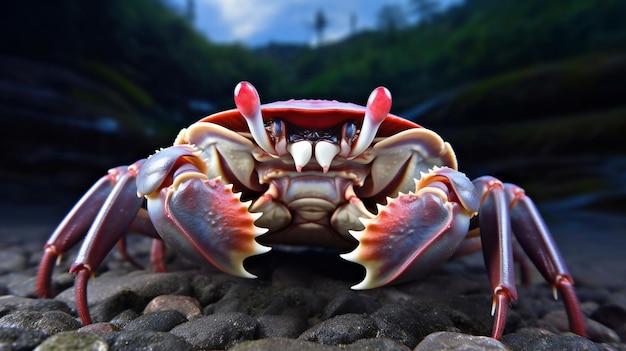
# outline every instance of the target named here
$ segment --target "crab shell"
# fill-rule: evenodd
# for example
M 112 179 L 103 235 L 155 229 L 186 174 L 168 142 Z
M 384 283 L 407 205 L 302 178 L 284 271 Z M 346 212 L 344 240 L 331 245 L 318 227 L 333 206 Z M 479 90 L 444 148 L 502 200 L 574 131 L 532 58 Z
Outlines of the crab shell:
M 366 106 L 322 100 L 292 100 L 261 105 L 256 89 L 244 81 L 235 90 L 235 100 L 238 108 L 209 116 L 181 131 L 172 147 L 163 150 L 150 157 L 139 171 L 137 178 L 138 193 L 146 195 L 150 217 L 163 240 L 177 250 L 203 264 L 209 263 L 230 274 L 253 278 L 242 265 L 245 259 L 279 246 L 320 247 L 337 250 L 345 259 L 359 263 L 366 268 L 366 278 L 355 288 L 369 288 L 416 277 L 447 260 L 467 234 L 469 219 L 477 211 L 478 201 L 473 185 L 464 175 L 456 171 L 456 158 L 449 144 L 435 133 L 412 122 L 390 114 L 391 96 L 384 87 L 374 90 Z

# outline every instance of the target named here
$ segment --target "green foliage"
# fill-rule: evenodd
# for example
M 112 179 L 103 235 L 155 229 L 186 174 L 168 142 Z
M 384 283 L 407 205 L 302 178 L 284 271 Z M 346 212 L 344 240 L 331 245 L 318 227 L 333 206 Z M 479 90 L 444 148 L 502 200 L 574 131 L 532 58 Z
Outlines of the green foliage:
M 213 45 L 196 31 L 181 17 L 157 1 L 149 0 L 126 1 L 122 0 L 96 1 L 64 0 L 49 2 L 27 0 L 5 3 L 0 24 L 3 53 L 30 57 L 39 60 L 50 60 L 90 74 L 95 74 L 129 94 L 133 102 L 141 106 L 150 105 L 152 99 L 166 104 L 176 101 L 180 104 L 189 98 L 210 100 L 217 105 L 225 105 L 224 100 L 232 101 L 232 90 L 235 83 L 243 79 L 253 80 L 262 86 L 271 84 L 276 68 L 272 63 L 254 56 L 248 49 L 234 45 Z M 83 62 L 91 62 L 87 67 Z
M 626 13 L 626 2 L 619 0 L 592 1 L 580 0 L 564 2 L 537 0 L 468 0 L 463 4 L 437 16 L 427 23 L 396 32 L 392 40 L 383 33 L 368 33 L 339 44 L 325 47 L 310 52 L 296 63 L 297 77 L 303 83 L 301 95 L 332 95 L 345 100 L 358 101 L 375 85 L 384 84 L 392 87 L 396 99 L 394 105 L 400 110 L 408 108 L 417 102 L 453 86 L 480 79 L 505 71 L 549 61 L 596 52 L 620 51 L 626 47 L 626 22 L 619 19 Z
M 251 80 L 263 93 L 264 101 L 294 97 L 329 98 L 362 103 L 371 89 L 379 84 L 389 86 L 394 94 L 394 108 L 399 111 L 407 109 L 421 101 L 451 88 L 507 71 L 591 53 L 621 51 L 626 45 L 626 2 L 619 0 L 590 1 L 586 0 L 556 1 L 534 0 L 469 0 L 443 13 L 429 14 L 429 20 L 409 27 L 398 27 L 391 31 L 361 32 L 341 42 L 316 48 L 300 47 L 268 47 L 260 54 L 242 46 L 213 44 L 193 29 L 182 17 L 155 0 L 125 0 L 91 1 L 69 0 L 49 1 L 26 0 L 3 3 L 0 25 L 1 52 L 60 63 L 106 81 L 108 85 L 120 90 L 127 100 L 141 110 L 146 108 L 180 110 L 189 99 L 208 100 L 218 108 L 232 107 L 232 87 L 240 80 Z
M 122 95 L 127 97 L 133 104 L 145 108 L 153 107 L 154 102 L 151 96 L 143 89 L 116 71 L 104 65 L 93 62 L 83 63 L 86 70 L 90 70 L 96 77 L 105 82 Z

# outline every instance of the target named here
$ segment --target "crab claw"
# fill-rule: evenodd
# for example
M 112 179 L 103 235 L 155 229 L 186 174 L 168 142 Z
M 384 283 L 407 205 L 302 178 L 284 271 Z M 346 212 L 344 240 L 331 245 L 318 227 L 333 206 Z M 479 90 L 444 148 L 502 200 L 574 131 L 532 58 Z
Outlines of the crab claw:
M 453 253 L 466 234 L 469 226 L 469 220 L 478 206 L 476 199 L 464 199 L 469 208 L 465 208 L 461 202 L 453 201 L 466 190 L 473 186 L 469 179 L 460 173 L 448 168 L 438 168 L 423 176 L 421 180 L 415 180 L 417 192 L 403 193 L 393 199 L 388 198 L 387 206 L 379 205 L 378 215 L 371 219 L 361 219 L 365 227 L 363 231 L 350 231 L 359 242 L 358 248 L 341 256 L 345 259 L 363 265 L 367 271 L 364 280 L 352 288 L 357 289 L 367 289 L 415 278 L 427 272 L 446 261 Z
M 255 276 L 246 271 L 242 262 L 248 257 L 266 252 L 271 249 L 257 243 L 255 238 L 268 230 L 254 226 L 254 221 L 261 216 L 257 213 L 249 213 L 248 208 L 250 203 L 241 203 L 238 194 L 233 193 L 232 185 L 223 183 L 220 178 L 210 179 L 196 167 L 194 158 L 185 147 L 171 147 L 156 154 L 146 161 L 147 169 L 151 169 L 151 163 L 155 163 L 161 175 L 172 174 L 173 180 L 171 185 L 160 188 L 146 195 L 150 217 L 162 239 L 177 251 L 201 264 L 209 263 L 222 271 L 236 276 L 252 278 Z M 147 174 L 139 174 L 138 181 L 141 190 L 153 188 L 156 181 Z M 180 155 L 184 155 L 186 159 L 181 159 L 177 162 L 170 161 Z M 182 160 L 190 163 L 177 164 Z M 150 179 L 144 188 L 145 179 Z

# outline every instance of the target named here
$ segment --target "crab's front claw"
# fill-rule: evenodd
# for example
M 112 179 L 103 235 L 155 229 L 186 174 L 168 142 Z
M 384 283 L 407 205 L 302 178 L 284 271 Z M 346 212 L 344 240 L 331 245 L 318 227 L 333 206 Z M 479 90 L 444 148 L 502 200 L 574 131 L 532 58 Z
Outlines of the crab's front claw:
M 151 219 L 163 240 L 178 252 L 203 265 L 208 263 L 229 274 L 244 277 L 255 277 L 244 269 L 243 262 L 247 257 L 266 252 L 270 249 L 255 242 L 256 237 L 266 232 L 266 230 L 255 226 L 254 221 L 261 215 L 248 212 L 249 203 L 241 203 L 238 194 L 233 193 L 232 185 L 223 183 L 220 178 L 210 179 L 195 166 L 202 161 L 185 147 L 173 147 L 160 152 L 147 160 L 149 170 L 151 162 L 160 163 L 162 167 L 154 167 L 164 174 L 169 174 L 165 179 L 171 177 L 171 185 L 163 184 L 151 193 L 146 194 L 148 210 Z M 181 156 L 180 160 L 170 161 L 160 160 L 159 157 L 172 157 Z M 142 179 L 138 178 L 138 184 L 142 184 Z
M 365 266 L 366 272 L 364 280 L 352 288 L 357 289 L 365 289 L 416 278 L 446 261 L 454 253 L 455 249 L 464 238 L 468 230 L 470 219 L 477 210 L 479 202 L 474 193 L 472 183 L 464 175 L 449 168 L 436 168 L 428 174 L 424 174 L 420 180 L 415 180 L 417 192 L 400 193 L 398 197 L 388 200 L 387 205 L 379 205 L 378 214 L 372 219 L 361 219 L 366 229 L 350 232 L 359 242 L 358 248 L 351 252 L 341 256 L 346 259 Z

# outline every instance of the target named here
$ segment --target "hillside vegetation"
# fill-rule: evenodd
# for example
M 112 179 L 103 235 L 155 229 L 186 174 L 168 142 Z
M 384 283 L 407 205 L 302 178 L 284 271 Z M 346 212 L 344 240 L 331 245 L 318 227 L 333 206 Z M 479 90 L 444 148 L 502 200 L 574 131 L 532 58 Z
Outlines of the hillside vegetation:
M 218 45 L 203 37 L 180 15 L 157 0 L 117 0 L 90 2 L 75 0 L 47 1 L 26 0 L 3 3 L 0 13 L 0 73 L 4 93 L 0 98 L 0 115 L 6 131 L 27 130 L 31 139 L 19 153 L 4 154 L 2 161 L 12 165 L 11 171 L 34 171 L 45 165 L 47 173 L 73 166 L 100 171 L 113 164 L 133 160 L 171 142 L 178 129 L 211 112 L 232 107 L 232 89 L 239 80 L 253 81 L 265 101 L 293 98 L 325 98 L 364 103 L 371 89 L 381 84 L 389 87 L 394 96 L 393 112 L 407 116 L 448 136 L 465 160 L 497 158 L 535 150 L 536 140 L 546 136 L 543 132 L 558 130 L 558 145 L 550 146 L 551 138 L 544 138 L 541 150 L 567 153 L 574 137 L 597 118 L 604 123 L 588 139 L 609 152 L 624 152 L 625 146 L 615 140 L 615 130 L 624 127 L 626 64 L 626 2 L 622 0 L 585 1 L 505 0 L 467 0 L 426 22 L 398 29 L 360 32 L 343 41 L 318 47 L 275 44 L 253 50 L 240 45 Z M 6 149 L 23 142 L 23 135 L 7 132 L 0 145 Z M 534 132 L 535 138 L 512 136 L 517 131 Z M 556 128 L 572 118 L 571 132 Z M 505 132 L 491 130 L 499 124 Z M 575 152 L 596 150 L 578 147 Z

